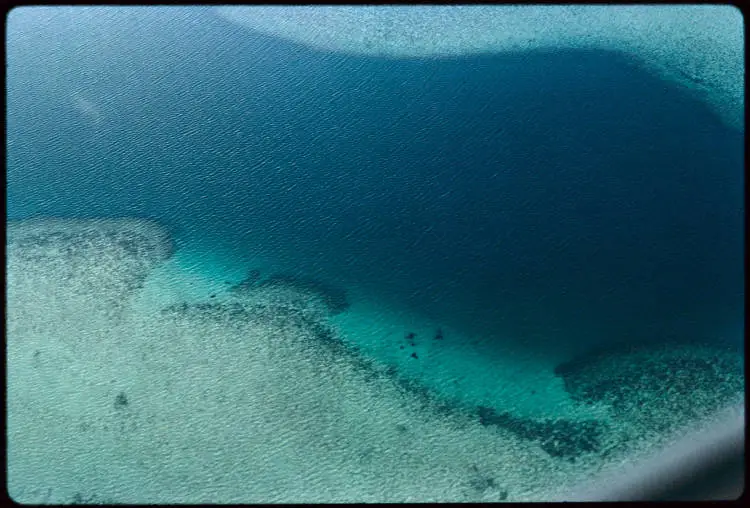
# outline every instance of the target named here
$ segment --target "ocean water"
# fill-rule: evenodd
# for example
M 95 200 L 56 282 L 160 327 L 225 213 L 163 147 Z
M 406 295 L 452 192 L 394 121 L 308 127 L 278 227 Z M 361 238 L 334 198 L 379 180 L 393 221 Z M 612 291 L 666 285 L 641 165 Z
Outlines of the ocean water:
M 633 342 L 657 350 L 695 343 L 731 351 L 741 361 L 744 314 L 743 219 L 743 133 L 726 127 L 705 104 L 675 85 L 653 76 L 619 53 L 594 50 L 553 49 L 439 58 L 377 58 L 328 52 L 248 31 L 203 9 L 136 8 L 127 17 L 112 11 L 82 16 L 69 9 L 16 13 L 7 44 L 7 221 L 50 217 L 74 220 L 129 217 L 160 223 L 176 243 L 175 255 L 152 269 L 131 304 L 134 313 L 175 305 L 234 301 L 230 290 L 256 269 L 262 279 L 281 273 L 323 282 L 346 292 L 349 308 L 326 319 L 344 343 L 400 379 L 410 380 L 436 398 L 464 409 L 483 407 L 529 420 L 616 421 L 602 405 L 581 404 L 555 368 L 590 352 Z M 209 483 L 166 500 L 244 499 L 240 497 L 211 498 Z M 428 499 L 419 491 L 387 498 L 369 497 L 362 490 L 337 499 Z M 25 297 L 9 291 L 9 310 Z

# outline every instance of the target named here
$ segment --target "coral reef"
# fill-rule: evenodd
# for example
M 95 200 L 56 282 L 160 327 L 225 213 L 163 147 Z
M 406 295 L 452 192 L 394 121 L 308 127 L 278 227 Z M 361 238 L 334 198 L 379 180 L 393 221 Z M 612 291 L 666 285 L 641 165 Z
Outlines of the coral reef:
M 76 505 L 102 505 L 115 504 L 115 501 L 113 499 L 105 497 L 101 497 L 96 494 L 83 494 L 79 492 L 76 492 L 67 504 Z
M 574 400 L 586 404 L 606 404 L 614 417 L 638 422 L 641 427 L 658 432 L 674 430 L 689 420 L 705 417 L 743 394 L 744 378 L 741 353 L 718 345 L 693 342 L 678 343 L 672 342 L 660 344 L 619 344 L 585 354 L 559 365 L 554 373 L 562 378 L 566 389 Z
M 606 427 L 602 423 L 592 420 L 579 422 L 560 419 L 536 421 L 531 419 L 517 417 L 507 412 L 498 413 L 492 408 L 479 406 L 478 411 L 480 423 L 485 426 L 493 425 L 507 430 L 519 437 L 526 440 L 538 441 L 542 449 L 552 457 L 561 458 L 574 462 L 577 457 L 586 453 L 597 452 L 601 450 L 601 437 Z
M 289 299 L 276 298 L 267 303 L 239 301 L 220 303 L 179 304 L 163 309 L 164 314 L 192 314 L 207 319 L 221 321 L 226 324 L 248 322 L 266 325 L 270 328 L 294 329 L 339 355 L 345 355 L 360 368 L 366 378 L 373 379 L 386 377 L 391 379 L 405 394 L 419 401 L 423 407 L 439 414 L 466 415 L 477 414 L 472 410 L 452 401 L 445 400 L 417 381 L 401 376 L 395 367 L 383 370 L 358 354 L 355 348 L 346 343 L 326 321 L 324 316 L 309 313 L 296 302 L 292 294 Z M 597 421 L 575 422 L 561 419 L 538 421 L 514 416 L 509 413 L 498 413 L 492 408 L 480 407 L 478 411 L 480 423 L 485 426 L 493 425 L 509 430 L 522 439 L 538 442 L 542 449 L 551 456 L 573 461 L 581 454 L 600 451 L 600 438 L 605 426 Z M 287 277 L 270 278 L 267 286 L 287 285 Z M 266 281 L 258 282 L 256 276 L 256 282 L 244 286 L 263 287 Z M 416 335 L 411 331 L 406 338 L 412 338 Z M 417 358 L 416 354 L 412 353 L 412 358 Z
M 315 279 L 289 274 L 274 274 L 262 280 L 258 270 L 249 270 L 247 277 L 237 284 L 229 288 L 230 292 L 241 294 L 256 293 L 266 290 L 284 290 L 296 292 L 302 297 L 306 297 L 320 301 L 332 316 L 346 311 L 350 306 L 345 293 L 342 289 Z
M 18 221 L 10 221 L 7 226 L 7 243 L 8 250 L 25 259 L 42 259 L 48 257 L 56 257 L 62 254 L 72 257 L 105 249 L 122 258 L 138 258 L 146 262 L 154 263 L 168 259 L 175 253 L 175 244 L 168 231 L 159 224 L 149 220 L 131 219 L 72 219 L 41 218 Z

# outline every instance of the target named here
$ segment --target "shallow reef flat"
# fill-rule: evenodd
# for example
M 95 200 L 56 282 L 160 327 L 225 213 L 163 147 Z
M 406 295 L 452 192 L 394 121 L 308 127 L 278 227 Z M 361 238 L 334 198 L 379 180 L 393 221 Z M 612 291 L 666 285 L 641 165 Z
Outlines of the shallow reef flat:
M 38 218 L 7 223 L 7 246 L 8 305 L 16 309 L 28 308 L 20 304 L 22 299 L 31 299 L 39 305 L 31 311 L 38 312 L 65 311 L 66 306 L 86 301 L 92 313 L 104 313 L 113 317 L 122 313 L 130 300 L 142 287 L 152 269 L 172 256 L 175 251 L 175 245 L 167 230 L 154 221 L 128 218 L 118 219 L 76 219 Z M 29 316 L 28 321 L 33 322 L 35 317 Z
M 498 407 L 474 406 L 445 396 L 362 351 L 337 328 L 333 317 L 349 311 L 343 291 L 303 277 L 248 275 L 247 279 L 218 297 L 139 308 L 133 304 L 150 274 L 175 251 L 167 230 L 149 221 L 78 221 L 65 219 L 11 223 L 8 246 L 8 484 L 11 497 L 23 503 L 205 503 L 440 502 L 544 501 L 608 465 L 620 463 L 679 427 L 680 420 L 705 416 L 719 403 L 741 395 L 740 375 L 730 353 L 723 356 L 710 347 L 691 345 L 663 351 L 611 351 L 579 358 L 560 366 L 557 373 L 582 409 L 598 404 L 611 416 L 597 420 L 582 410 L 580 418 L 527 418 Z M 706 411 L 687 414 L 671 403 L 654 402 L 665 389 L 650 382 L 665 364 L 686 386 L 700 381 Z M 658 418 L 676 424 L 655 429 L 646 414 L 628 408 L 645 408 L 659 406 Z M 636 374 L 640 360 L 656 363 L 642 381 Z M 607 372 L 613 372 L 631 384 L 606 385 Z M 731 381 L 721 399 L 710 400 L 725 381 Z M 647 430 L 648 439 L 632 439 L 638 430 Z

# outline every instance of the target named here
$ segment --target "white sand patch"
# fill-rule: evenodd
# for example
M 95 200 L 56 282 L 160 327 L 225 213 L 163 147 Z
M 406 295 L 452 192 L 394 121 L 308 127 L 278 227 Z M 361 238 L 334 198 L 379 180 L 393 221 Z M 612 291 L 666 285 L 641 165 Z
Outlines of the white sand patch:
M 71 96 L 72 108 L 76 111 L 91 124 L 98 127 L 105 121 L 105 118 L 101 108 L 92 100 L 75 93 Z
M 526 51 L 544 48 L 575 48 L 612 50 L 628 56 L 661 77 L 686 87 L 711 106 L 728 125 L 738 129 L 744 129 L 744 44 L 743 19 L 740 10 L 728 5 L 621 6 L 613 5 L 591 6 L 577 5 L 521 6 L 468 5 L 461 6 L 223 6 L 216 9 L 224 18 L 262 33 L 287 39 L 324 50 L 392 58 L 413 58 L 446 57 L 480 53 Z

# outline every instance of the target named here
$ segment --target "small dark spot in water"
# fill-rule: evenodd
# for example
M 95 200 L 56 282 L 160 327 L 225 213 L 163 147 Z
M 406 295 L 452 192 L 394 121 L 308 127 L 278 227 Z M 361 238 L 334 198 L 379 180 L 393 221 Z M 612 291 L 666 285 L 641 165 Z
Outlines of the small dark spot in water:
M 442 329 L 439 328 L 436 333 L 434 338 L 437 340 L 442 340 L 443 338 L 443 334 Z
M 415 347 L 415 343 L 414 344 L 413 342 L 409 344 L 413 347 Z
M 400 349 L 404 349 L 404 346 L 402 345 L 401 344 Z
M 396 428 L 400 433 L 406 432 L 407 428 L 406 426 L 402 424 L 398 424 L 397 426 L 396 424 Z
M 85 495 L 77 491 L 72 498 L 69 503 L 64 503 L 62 504 L 81 505 L 103 505 L 114 504 L 114 500 L 108 498 L 104 498 L 100 497 L 95 494 Z
M 410 356 L 413 358 L 418 359 L 417 353 L 415 352 L 413 352 Z
M 413 332 L 409 332 L 406 336 L 407 339 L 409 340 L 413 340 L 416 336 L 417 335 Z
M 480 475 L 470 481 L 470 485 L 476 490 L 480 492 L 483 492 L 489 489 L 497 487 L 497 485 L 494 478 L 487 476 Z
M 215 298 L 216 296 L 216 294 L 212 294 L 211 293 L 210 298 Z
M 223 282 L 228 285 L 231 285 L 231 282 L 227 281 Z
M 33 354 L 33 356 L 35 359 L 39 357 L 40 356 L 40 352 L 39 350 L 35 350 Z
M 368 447 L 366 448 L 360 452 L 360 458 L 362 461 L 369 462 L 372 458 L 374 450 L 374 448 L 372 447 Z
M 533 395 L 537 393 L 536 390 L 532 390 L 531 393 Z
M 124 407 L 128 405 L 128 401 L 126 396 L 124 392 L 120 392 L 115 398 L 115 403 L 114 401 L 115 408 L 119 409 Z

